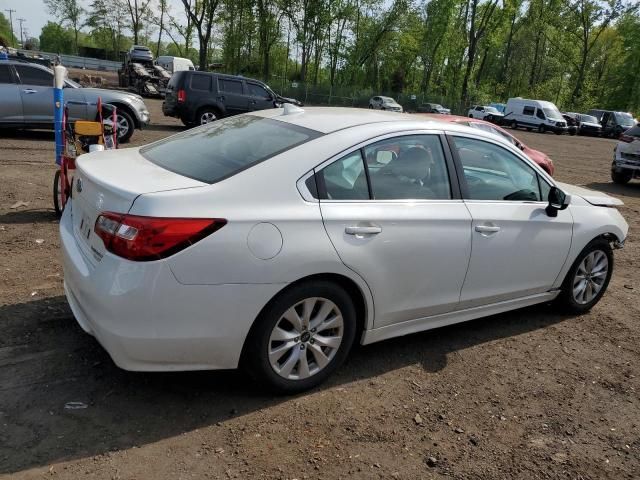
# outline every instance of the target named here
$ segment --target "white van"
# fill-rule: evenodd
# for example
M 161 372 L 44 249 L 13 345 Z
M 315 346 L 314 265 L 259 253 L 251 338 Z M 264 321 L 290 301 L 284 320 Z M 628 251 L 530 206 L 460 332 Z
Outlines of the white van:
M 556 106 L 551 102 L 540 100 L 525 99 L 519 97 L 508 99 L 504 114 L 503 123 L 510 126 L 515 129 L 523 127 L 529 130 L 536 129 L 541 133 L 548 131 L 552 131 L 557 134 L 561 134 L 568 131 L 568 126 L 566 121 Z
M 180 57 L 168 56 L 158 56 L 155 63 L 172 73 L 179 71 L 195 70 L 194 65 L 190 59 Z

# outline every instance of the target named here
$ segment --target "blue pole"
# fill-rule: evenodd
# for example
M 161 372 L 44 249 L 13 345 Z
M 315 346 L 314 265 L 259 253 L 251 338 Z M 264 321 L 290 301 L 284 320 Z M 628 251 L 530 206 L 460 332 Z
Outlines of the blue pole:
M 54 69 L 54 114 L 55 148 L 55 158 L 56 164 L 61 165 L 62 161 L 62 156 L 64 149 L 63 114 L 64 110 L 64 94 L 63 92 L 64 82 L 67 72 L 66 68 L 58 64 Z

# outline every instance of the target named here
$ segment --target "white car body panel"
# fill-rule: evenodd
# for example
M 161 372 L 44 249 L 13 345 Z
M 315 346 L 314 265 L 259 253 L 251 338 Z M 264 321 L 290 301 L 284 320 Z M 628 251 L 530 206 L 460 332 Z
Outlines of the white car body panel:
M 81 327 L 96 337 L 120 367 L 131 370 L 176 370 L 236 368 L 246 336 L 263 307 L 289 284 L 314 275 L 336 275 L 356 285 L 364 305 L 362 344 L 551 300 L 558 294 L 557 289 L 576 255 L 594 238 L 605 233 L 623 242 L 629 229 L 617 210 L 589 203 L 617 205 L 616 200 L 603 194 L 557 185 L 573 195 L 569 207 L 553 219 L 542 217 L 545 203 L 511 202 L 499 210 L 488 202 L 455 200 L 334 202 L 314 199 L 304 188 L 304 180 L 325 162 L 386 135 L 425 132 L 467 135 L 500 145 L 526 162 L 553 186 L 553 180 L 508 141 L 475 129 L 393 113 L 353 109 L 313 108 L 284 116 L 282 108 L 254 113 L 327 133 L 211 185 L 169 171 L 147 161 L 137 148 L 84 155 L 79 161 L 75 179 L 82 182 L 82 193 L 75 190 L 60 223 L 66 296 Z M 107 251 L 92 227 L 102 210 L 157 217 L 226 218 L 226 226 L 166 259 L 144 262 L 128 261 Z M 356 222 L 375 222 L 383 228 L 381 234 L 368 239 L 345 234 L 345 228 Z M 486 221 L 498 223 L 504 228 L 493 237 L 480 237 L 473 226 Z

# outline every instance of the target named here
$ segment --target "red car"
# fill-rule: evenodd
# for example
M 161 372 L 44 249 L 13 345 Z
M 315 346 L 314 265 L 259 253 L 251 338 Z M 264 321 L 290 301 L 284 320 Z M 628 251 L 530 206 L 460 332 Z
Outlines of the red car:
M 490 132 L 503 137 L 522 150 L 528 157 L 545 170 L 548 174 L 553 175 L 554 171 L 554 165 L 552 160 L 544 153 L 527 146 L 509 132 L 494 124 L 487 121 L 459 116 L 454 115 L 430 114 L 417 114 L 438 121 L 457 123 L 469 126 Z

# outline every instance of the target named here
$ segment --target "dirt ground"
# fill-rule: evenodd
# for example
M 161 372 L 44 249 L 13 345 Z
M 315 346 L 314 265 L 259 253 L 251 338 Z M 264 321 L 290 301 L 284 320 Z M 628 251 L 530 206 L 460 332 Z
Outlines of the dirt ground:
M 632 228 L 625 249 L 616 252 L 616 268 L 608 292 L 590 314 L 572 317 L 560 315 L 547 306 L 539 306 L 363 347 L 355 350 L 345 366 L 322 388 L 296 397 L 266 396 L 237 371 L 163 374 L 129 373 L 116 368 L 100 345 L 77 326 L 63 297 L 57 222 L 52 211 L 53 136 L 51 132 L 1 132 L 0 140 L 0 478 L 184 479 L 189 478 L 287 479 L 390 478 L 524 479 L 535 478 L 590 479 L 640 479 L 640 284 L 638 280 L 640 181 L 621 188 L 610 183 L 609 170 L 615 141 L 517 132 L 522 141 L 549 154 L 555 162 L 557 179 L 609 192 L 626 201 L 621 210 Z M 162 117 L 159 101 L 149 100 L 153 125 L 134 135 L 132 145 L 145 143 L 181 130 L 180 122 Z M 28 204 L 11 208 L 20 200 Z

